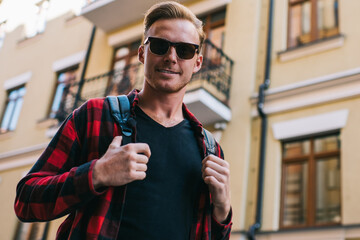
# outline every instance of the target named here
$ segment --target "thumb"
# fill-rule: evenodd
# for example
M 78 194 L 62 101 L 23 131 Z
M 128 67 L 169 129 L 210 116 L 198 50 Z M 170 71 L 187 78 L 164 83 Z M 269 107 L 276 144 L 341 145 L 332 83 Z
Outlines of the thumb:
M 115 136 L 113 140 L 112 141 L 111 145 L 117 146 L 117 147 L 121 146 L 122 140 L 122 136 Z

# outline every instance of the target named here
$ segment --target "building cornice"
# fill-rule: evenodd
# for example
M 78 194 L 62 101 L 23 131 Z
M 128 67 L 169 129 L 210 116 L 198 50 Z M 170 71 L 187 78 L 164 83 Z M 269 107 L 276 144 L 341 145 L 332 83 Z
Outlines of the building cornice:
M 12 157 L 16 157 L 16 156 L 33 152 L 45 149 L 47 147 L 48 143 L 43 143 L 41 144 L 35 145 L 23 148 L 10 151 L 2 153 L 0 153 L 0 162 L 4 159 Z
M 273 114 L 311 106 L 344 99 L 357 96 L 360 96 L 360 68 L 353 69 L 303 81 L 267 90 L 265 99 L 264 110 L 265 114 Z M 255 94 L 251 97 L 252 109 L 251 117 L 255 117 L 258 115 L 256 107 L 258 96 L 259 95 Z
M 47 147 L 48 143 L 44 143 L 36 145 L 15 150 L 2 153 L 0 153 L 0 172 L 20 167 L 24 167 L 27 166 L 32 165 L 35 163 L 39 156 L 38 155 L 34 156 L 26 156 L 26 155 L 22 157 L 21 155 L 32 153 L 37 151 L 41 151 L 45 149 Z M 20 157 L 19 159 L 13 160 L 8 161 L 8 158 L 12 158 L 13 157 Z

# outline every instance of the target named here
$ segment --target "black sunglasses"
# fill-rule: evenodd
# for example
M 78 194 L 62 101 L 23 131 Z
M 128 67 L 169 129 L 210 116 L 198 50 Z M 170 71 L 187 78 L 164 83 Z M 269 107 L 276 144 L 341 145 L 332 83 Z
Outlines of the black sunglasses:
M 150 51 L 154 54 L 158 55 L 162 55 L 166 54 L 171 46 L 174 46 L 178 57 L 181 59 L 191 59 L 194 57 L 195 53 L 198 53 L 199 45 L 194 44 L 190 43 L 179 42 L 175 43 L 172 42 L 161 38 L 151 37 L 149 37 L 145 40 L 144 45 L 150 43 Z

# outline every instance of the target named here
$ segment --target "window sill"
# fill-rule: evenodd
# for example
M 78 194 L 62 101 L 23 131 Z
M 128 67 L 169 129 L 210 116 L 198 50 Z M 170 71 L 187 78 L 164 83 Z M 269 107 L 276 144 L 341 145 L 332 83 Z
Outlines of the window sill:
M 13 138 L 14 132 L 15 131 L 8 131 L 6 132 L 0 133 L 0 141 L 3 141 L 11 138 L 12 136 Z
M 27 45 L 37 41 L 41 39 L 41 36 L 43 36 L 43 34 L 44 33 L 40 32 L 35 35 L 31 37 L 26 37 L 18 41 L 17 44 L 18 47 L 23 47 L 27 46 Z
M 55 127 L 57 127 L 59 123 L 57 119 L 51 118 L 45 118 L 47 119 L 42 119 L 37 122 L 36 127 L 39 129 L 47 129 Z
M 287 51 L 278 52 L 278 58 L 280 62 L 284 62 L 304 57 L 318 53 L 319 53 L 344 46 L 344 35 L 338 35 L 333 37 L 325 39 L 310 43 L 306 45 L 290 49 L 285 50 Z
M 79 22 L 83 19 L 79 16 L 81 15 L 71 14 L 70 16 L 65 19 L 65 24 L 68 25 L 74 24 Z

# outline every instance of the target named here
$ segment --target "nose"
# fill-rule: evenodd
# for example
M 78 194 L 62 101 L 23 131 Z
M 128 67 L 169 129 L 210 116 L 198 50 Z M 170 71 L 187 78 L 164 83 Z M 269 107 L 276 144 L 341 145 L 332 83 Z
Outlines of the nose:
M 169 48 L 167 53 L 164 56 L 165 61 L 176 62 L 177 60 L 177 55 L 176 50 L 174 46 L 170 46 L 170 48 Z

